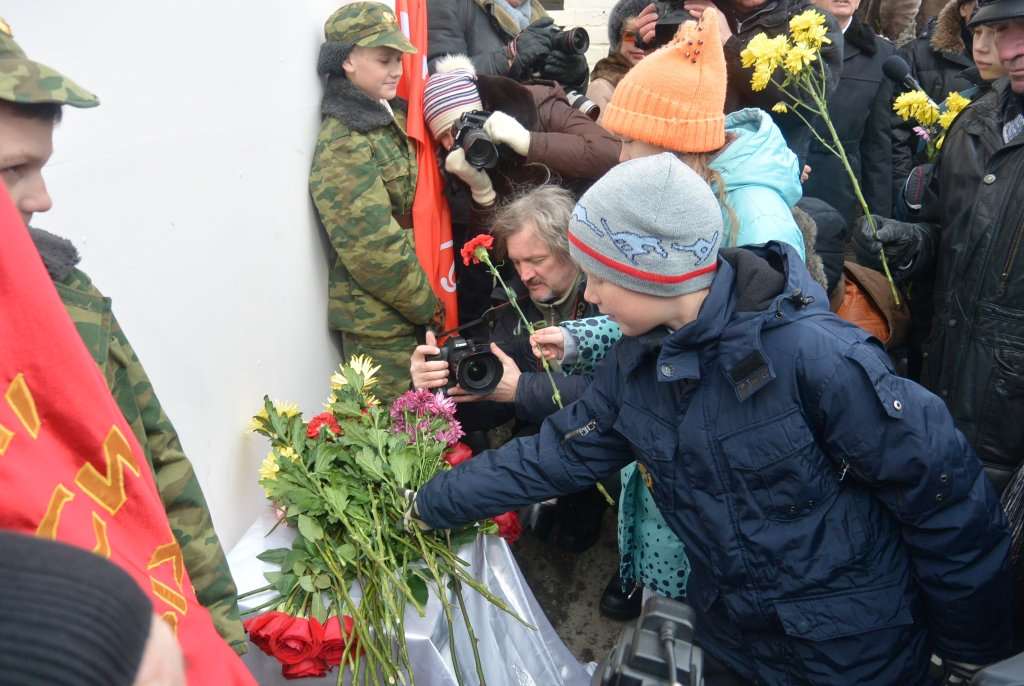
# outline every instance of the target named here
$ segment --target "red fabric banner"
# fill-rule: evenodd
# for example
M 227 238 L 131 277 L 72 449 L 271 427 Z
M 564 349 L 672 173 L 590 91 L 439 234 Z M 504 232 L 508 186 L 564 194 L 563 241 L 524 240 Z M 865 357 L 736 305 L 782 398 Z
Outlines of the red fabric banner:
M 125 569 L 151 598 L 155 612 L 173 627 L 186 659 L 189 685 L 252 685 L 256 684 L 240 659 L 215 630 L 207 610 L 197 602 L 178 544 L 172 533 L 145 454 L 111 394 L 102 373 L 85 346 L 58 295 L 31 238 L 5 190 L 0 186 L 0 497 L 0 527 L 72 544 L 103 556 Z
M 443 181 L 437 165 L 435 144 L 423 119 L 423 94 L 427 76 L 427 0 L 395 0 L 395 8 L 403 32 L 418 50 L 417 54 L 403 56 L 403 76 L 398 88 L 398 94 L 409 101 L 408 116 L 408 136 L 417 143 L 418 176 L 413 208 L 413 222 L 417 255 L 438 297 L 444 300 L 447 308 L 447 329 L 458 326 L 454 256 L 450 211 L 443 190 Z

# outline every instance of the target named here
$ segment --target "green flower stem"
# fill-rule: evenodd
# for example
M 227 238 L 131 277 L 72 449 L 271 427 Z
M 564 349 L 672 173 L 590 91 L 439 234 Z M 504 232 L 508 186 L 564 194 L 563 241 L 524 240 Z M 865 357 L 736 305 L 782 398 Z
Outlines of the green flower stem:
M 237 599 L 240 600 L 275 588 L 275 584 L 271 583 L 266 586 L 237 595 Z
M 472 626 L 461 587 L 461 583 L 457 577 L 453 577 L 453 588 L 459 603 L 460 609 L 466 624 L 473 652 L 477 673 L 481 684 L 485 684 L 485 677 L 483 671 L 476 638 Z M 448 550 L 452 552 L 450 530 L 445 530 L 446 541 Z
M 246 610 L 240 613 L 240 616 L 243 616 L 254 613 L 280 603 L 281 598 L 280 596 L 259 606 L 248 610 Z
M 490 260 L 487 252 L 478 250 L 478 257 L 487 265 L 488 269 L 499 282 L 507 295 L 511 304 L 518 313 L 523 323 L 532 337 L 536 332 L 534 326 L 526 317 L 518 304 L 516 295 L 512 289 L 506 284 L 498 271 Z M 552 399 L 559 408 L 563 408 L 560 392 L 555 382 L 552 371 L 546 358 L 542 353 L 540 360 L 553 389 Z M 600 482 L 595 485 L 611 507 L 617 505 Z
M 456 678 L 459 686 L 465 686 L 462 677 L 455 649 L 454 622 L 443 578 L 432 555 L 427 555 L 428 547 L 418 527 L 412 528 L 424 552 L 424 560 L 432 574 L 437 584 L 438 595 L 449 626 L 449 637 L 450 651 Z

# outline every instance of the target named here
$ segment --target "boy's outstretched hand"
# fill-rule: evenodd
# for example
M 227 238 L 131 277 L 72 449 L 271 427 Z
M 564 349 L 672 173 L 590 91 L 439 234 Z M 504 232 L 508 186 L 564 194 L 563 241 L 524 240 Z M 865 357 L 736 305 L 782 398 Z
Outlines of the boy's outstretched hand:
M 531 336 L 531 344 L 535 356 L 540 358 L 543 350 L 544 358 L 550 361 L 556 361 L 564 358 L 564 334 L 561 327 L 554 326 L 537 330 L 535 334 Z

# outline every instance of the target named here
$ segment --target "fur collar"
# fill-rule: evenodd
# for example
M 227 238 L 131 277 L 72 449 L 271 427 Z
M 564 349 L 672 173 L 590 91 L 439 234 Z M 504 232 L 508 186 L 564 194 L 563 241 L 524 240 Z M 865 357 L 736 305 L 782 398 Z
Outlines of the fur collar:
M 506 77 L 496 76 L 491 76 L 480 74 L 477 78 L 477 86 L 483 109 L 491 112 L 500 111 L 514 118 L 529 131 L 540 131 L 540 126 L 538 111 L 538 102 L 530 88 Z
M 810 276 L 827 291 L 828 287 L 827 280 L 824 269 L 824 264 L 822 259 L 815 250 L 818 230 L 815 220 L 807 213 L 795 205 L 791 210 L 794 220 L 801 232 L 803 238 L 806 257 L 805 264 Z
M 377 128 L 389 125 L 393 120 L 392 114 L 379 102 L 374 100 L 341 75 L 330 74 L 324 94 L 321 109 L 323 115 L 335 117 L 351 129 L 360 133 L 366 133 Z M 389 102 L 392 108 L 405 112 L 407 111 L 407 101 L 397 97 Z
M 28 230 L 52 280 L 56 282 L 64 281 L 81 259 L 77 250 L 70 240 L 60 237 L 41 229 L 29 227 Z
M 598 61 L 591 73 L 591 82 L 597 79 L 602 78 L 610 82 L 614 88 L 632 67 L 632 63 L 620 53 L 616 52 Z
M 938 15 L 930 40 L 930 46 L 936 52 L 949 54 L 964 55 L 966 48 L 961 32 L 962 25 L 957 0 L 951 0 Z
M 869 56 L 874 56 L 877 52 L 878 48 L 876 42 L 878 40 L 875 33 L 870 26 L 860 21 L 858 17 L 854 15 L 851 22 L 844 35 L 844 40 L 850 43 L 861 50 L 861 52 Z

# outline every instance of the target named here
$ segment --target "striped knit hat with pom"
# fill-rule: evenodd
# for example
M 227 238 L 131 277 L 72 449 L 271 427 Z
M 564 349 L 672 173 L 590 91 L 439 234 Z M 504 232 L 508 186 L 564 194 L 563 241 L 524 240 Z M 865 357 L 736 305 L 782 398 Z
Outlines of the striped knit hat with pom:
M 682 24 L 672 42 L 647 57 L 629 71 L 616 88 L 612 100 L 604 110 L 603 125 L 615 133 L 680 152 L 706 152 L 720 149 L 725 143 L 725 119 L 724 110 L 727 81 L 726 63 L 717 25 L 717 12 L 713 7 L 704 11 L 699 21 L 689 21 Z
M 435 73 L 430 76 L 425 86 L 423 108 L 425 120 L 435 139 L 449 130 L 463 113 L 481 110 L 482 106 L 476 83 L 476 72 L 468 57 L 461 55 L 450 55 L 438 61 Z

